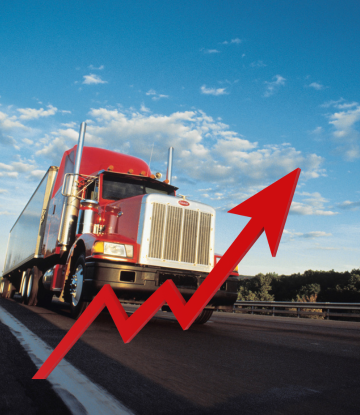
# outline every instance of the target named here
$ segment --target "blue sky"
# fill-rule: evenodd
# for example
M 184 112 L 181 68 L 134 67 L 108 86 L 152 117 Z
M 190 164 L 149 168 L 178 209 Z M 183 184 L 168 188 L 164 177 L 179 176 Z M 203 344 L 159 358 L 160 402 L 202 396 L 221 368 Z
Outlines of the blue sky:
M 80 121 L 88 121 L 86 144 L 125 152 L 148 161 L 153 147 L 151 170 L 165 172 L 168 145 L 175 146 L 174 184 L 189 198 L 205 202 L 217 208 L 216 248 L 222 254 L 248 221 L 225 212 L 229 209 L 297 167 L 303 169 L 277 257 L 273 259 L 263 235 L 241 263 L 240 273 L 250 275 L 271 271 L 287 274 L 312 269 L 344 271 L 359 268 L 360 198 L 359 174 L 360 146 L 360 90 L 359 27 L 360 3 L 356 1 L 281 1 L 203 1 L 73 2 L 8 2 L 3 4 L 0 19 L 0 146 L 0 265 L 4 261 L 8 232 L 49 165 L 58 165 L 63 151 L 76 143 Z

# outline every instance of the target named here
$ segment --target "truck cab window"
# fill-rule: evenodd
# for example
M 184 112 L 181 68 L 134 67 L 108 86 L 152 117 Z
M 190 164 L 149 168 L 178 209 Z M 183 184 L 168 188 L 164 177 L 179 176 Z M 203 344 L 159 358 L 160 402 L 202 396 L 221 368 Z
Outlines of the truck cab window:
M 171 194 L 172 195 L 175 193 L 171 190 L 169 191 L 160 183 L 151 183 L 137 179 L 118 177 L 114 175 L 104 175 L 103 182 L 102 194 L 102 198 L 108 200 L 118 200 L 132 197 L 145 194 L 155 193 L 159 193 L 167 195 Z
M 98 180 L 94 180 L 86 189 L 85 195 L 85 199 L 88 199 L 97 201 L 98 199 Z

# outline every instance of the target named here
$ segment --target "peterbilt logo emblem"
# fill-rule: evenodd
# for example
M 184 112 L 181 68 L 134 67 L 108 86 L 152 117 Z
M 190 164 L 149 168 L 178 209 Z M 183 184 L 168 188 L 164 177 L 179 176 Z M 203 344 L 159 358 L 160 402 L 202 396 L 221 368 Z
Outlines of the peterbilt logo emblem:
M 178 201 L 179 204 L 183 206 L 190 206 L 190 203 L 188 201 L 184 200 L 182 200 Z

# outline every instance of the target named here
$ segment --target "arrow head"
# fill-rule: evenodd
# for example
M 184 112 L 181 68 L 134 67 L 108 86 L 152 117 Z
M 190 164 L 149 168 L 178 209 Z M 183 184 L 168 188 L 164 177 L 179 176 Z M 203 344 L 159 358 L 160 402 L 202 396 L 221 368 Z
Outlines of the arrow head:
M 228 212 L 244 216 L 251 217 L 261 225 L 265 230 L 272 255 L 275 258 L 280 241 L 288 214 L 295 190 L 301 170 L 299 167 L 293 171 L 232 209 Z

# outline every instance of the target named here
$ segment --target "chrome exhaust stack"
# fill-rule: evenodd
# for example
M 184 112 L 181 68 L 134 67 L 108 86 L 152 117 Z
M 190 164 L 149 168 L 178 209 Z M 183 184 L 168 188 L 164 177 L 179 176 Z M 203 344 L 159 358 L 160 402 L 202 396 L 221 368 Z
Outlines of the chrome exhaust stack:
M 79 138 L 76 153 L 76 157 L 73 175 L 68 176 L 64 176 L 64 183 L 67 178 L 73 181 L 69 187 L 69 192 L 66 192 L 62 212 L 61 220 L 58 237 L 58 243 L 60 247 L 60 255 L 67 251 L 70 245 L 74 239 L 79 212 L 80 200 L 77 196 L 80 168 L 83 149 L 86 129 L 86 123 L 82 122 L 80 127 Z
M 172 180 L 172 175 L 173 157 L 173 153 L 174 149 L 173 147 L 169 147 L 168 156 L 168 163 L 167 168 L 166 179 L 168 182 L 168 184 L 171 184 Z

